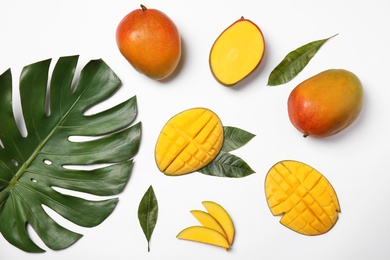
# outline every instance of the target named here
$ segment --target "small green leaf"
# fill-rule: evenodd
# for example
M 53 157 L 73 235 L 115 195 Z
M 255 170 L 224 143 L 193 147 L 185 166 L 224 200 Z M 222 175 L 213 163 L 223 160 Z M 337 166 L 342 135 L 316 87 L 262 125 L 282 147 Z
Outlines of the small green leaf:
M 140 202 L 138 210 L 138 218 L 143 231 L 148 242 L 148 253 L 150 250 L 150 240 L 157 221 L 158 213 L 158 203 L 152 186 L 150 186 L 144 195 Z
M 271 73 L 268 80 L 268 86 L 275 86 L 283 84 L 288 82 L 291 80 L 301 72 L 317 52 L 325 42 L 332 38 L 336 36 L 337 34 L 328 38 L 311 42 L 302 46 L 287 54 L 285 58 L 277 65 Z
M 255 135 L 242 129 L 234 127 L 228 126 L 224 126 L 224 142 L 220 152 L 214 160 L 204 167 L 198 170 L 201 173 L 208 175 L 221 177 L 242 178 L 255 173 L 251 168 L 244 160 L 237 156 L 228 152 L 238 149 L 250 141 Z
M 234 127 L 228 126 L 224 126 L 224 141 L 223 146 L 221 150 L 227 152 L 228 152 L 232 151 L 241 147 L 250 141 L 255 135 L 244 130 Z
M 213 176 L 224 177 L 238 178 L 245 177 L 254 173 L 254 172 L 247 163 L 240 158 L 234 155 L 224 151 L 220 151 L 216 158 L 210 163 L 204 167 L 199 170 L 198 171 L 204 174 Z

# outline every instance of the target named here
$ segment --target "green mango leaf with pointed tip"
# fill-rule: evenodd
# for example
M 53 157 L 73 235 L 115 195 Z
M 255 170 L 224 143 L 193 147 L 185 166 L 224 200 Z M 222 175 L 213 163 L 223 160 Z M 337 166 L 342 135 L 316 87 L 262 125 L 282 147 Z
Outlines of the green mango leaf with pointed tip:
M 239 128 L 230 126 L 224 126 L 224 141 L 221 150 L 213 161 L 212 161 L 204 167 L 198 170 L 202 174 L 219 177 L 240 178 L 248 176 L 256 172 L 243 160 L 243 159 L 229 152 L 237 149 L 241 147 L 250 141 L 255 135 L 249 132 Z
M 207 175 L 219 177 L 240 178 L 248 176 L 256 172 L 244 161 L 244 160 L 237 156 L 227 152 L 221 150 L 215 159 L 210 163 L 198 171 Z
M 29 252 L 45 252 L 30 237 L 27 226 L 31 226 L 47 247 L 54 250 L 61 250 L 75 243 L 82 235 L 58 224 L 45 210 L 43 206 L 50 208 L 64 218 L 82 227 L 93 227 L 99 225 L 112 213 L 118 202 L 118 198 L 101 198 L 101 200 L 91 200 L 73 195 L 72 191 L 101 196 L 110 196 L 119 194 L 125 186 L 131 173 L 134 157 L 139 150 L 141 130 L 141 123 L 132 124 L 137 116 L 137 105 L 135 96 L 115 106 L 92 115 L 86 115 L 86 111 L 107 99 L 118 90 L 121 84 L 120 80 L 102 59 L 89 61 L 82 69 L 78 78 L 75 74 L 79 56 L 59 57 L 49 78 L 50 59 L 31 64 L 23 68 L 19 81 L 21 107 L 27 135 L 23 136 L 20 132 L 18 126 L 20 119 L 14 117 L 12 98 L 12 78 L 10 69 L 0 75 L 0 232 L 7 241 L 22 250 Z M 70 136 L 95 137 L 85 141 L 71 141 Z M 95 165 L 97 167 L 68 167 L 66 166 L 85 166 Z M 69 193 L 59 191 L 62 189 L 69 190 Z
M 285 58 L 276 66 L 269 76 L 267 86 L 275 86 L 280 85 L 286 83 L 290 81 L 300 73 L 314 56 L 325 42 L 326 42 L 331 38 L 335 37 L 337 34 L 328 38 L 320 40 L 313 41 L 302 46 L 287 54 Z
M 145 193 L 141 200 L 139 204 L 138 212 L 138 216 L 139 222 L 146 238 L 147 239 L 148 247 L 148 253 L 150 250 L 150 243 L 151 237 L 157 222 L 158 214 L 158 202 L 152 186 L 152 184 Z
M 224 126 L 224 140 L 223 145 L 221 149 L 222 151 L 229 152 L 237 149 L 241 147 L 247 143 L 253 138 L 255 137 L 255 135 L 249 132 L 239 128 L 230 126 Z

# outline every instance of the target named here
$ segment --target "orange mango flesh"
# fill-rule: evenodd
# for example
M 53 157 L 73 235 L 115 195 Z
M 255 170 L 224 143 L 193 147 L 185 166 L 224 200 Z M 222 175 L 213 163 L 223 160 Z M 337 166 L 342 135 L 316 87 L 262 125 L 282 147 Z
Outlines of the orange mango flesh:
M 199 221 L 202 226 L 191 226 L 182 230 L 177 236 L 177 238 L 187 240 L 209 244 L 222 247 L 228 250 L 232 245 L 235 232 L 234 225 L 230 216 L 226 210 L 222 206 L 215 202 L 211 201 L 203 201 L 202 203 L 208 212 L 197 210 L 192 210 L 191 212 L 194 217 Z
M 227 240 L 226 239 L 222 234 L 215 230 L 207 227 L 201 226 L 191 226 L 181 231 L 177 236 L 178 239 L 182 239 L 197 242 L 209 244 L 211 245 L 223 247 L 223 248 L 228 249 L 230 246 Z
M 210 228 L 215 230 L 222 234 L 226 239 L 227 237 L 227 236 L 224 230 L 221 225 L 213 216 L 206 212 L 199 210 L 191 210 L 191 214 L 199 221 L 202 226 Z
M 181 175 L 196 171 L 210 163 L 218 154 L 222 147 L 223 141 L 223 126 L 218 116 L 210 110 L 205 108 L 194 108 L 184 111 L 171 118 L 165 125 L 161 131 L 156 143 L 155 152 L 155 157 L 156 163 L 160 171 L 168 175 Z
M 219 204 L 212 201 L 203 201 L 202 203 L 203 205 L 206 209 L 208 213 L 216 219 L 223 229 L 226 235 L 228 241 L 231 246 L 233 243 L 235 232 L 235 228 L 232 220 L 230 216 L 226 210 Z
M 319 235 L 327 232 L 334 226 L 338 219 L 338 212 L 340 212 L 340 207 L 337 196 L 332 186 L 323 175 L 313 168 L 303 163 L 295 161 L 282 161 L 273 166 L 267 174 L 265 182 L 265 187 L 267 202 L 270 209 L 273 215 L 283 215 L 280 222 L 287 227 L 299 233 L 306 235 Z
M 216 79 L 222 84 L 229 86 L 233 85 L 240 81 L 247 76 L 257 68 L 261 61 L 264 53 L 265 45 L 263 36 L 261 31 L 254 23 L 247 19 L 241 18 L 225 30 L 217 39 L 213 45 L 210 54 L 209 61 L 211 70 Z

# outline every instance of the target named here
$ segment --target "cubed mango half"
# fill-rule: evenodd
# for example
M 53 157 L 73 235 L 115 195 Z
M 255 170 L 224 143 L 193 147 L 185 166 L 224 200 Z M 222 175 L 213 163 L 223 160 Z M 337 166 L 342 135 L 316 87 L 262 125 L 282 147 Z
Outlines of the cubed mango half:
M 265 181 L 265 188 L 267 203 L 273 215 L 282 215 L 280 222 L 287 227 L 299 233 L 306 235 L 318 235 L 326 233 L 337 223 L 340 207 L 336 193 L 329 181 L 319 172 L 310 166 L 300 162 L 289 160 L 279 162 L 272 167 L 267 174 Z
M 202 168 L 211 162 L 218 154 L 222 147 L 224 136 L 224 132 L 222 123 L 218 116 L 212 111 L 206 108 L 192 108 L 179 113 L 174 116 L 166 123 L 161 131 L 156 143 L 155 152 L 155 157 L 156 163 L 160 171 L 167 175 L 181 175 L 193 172 Z

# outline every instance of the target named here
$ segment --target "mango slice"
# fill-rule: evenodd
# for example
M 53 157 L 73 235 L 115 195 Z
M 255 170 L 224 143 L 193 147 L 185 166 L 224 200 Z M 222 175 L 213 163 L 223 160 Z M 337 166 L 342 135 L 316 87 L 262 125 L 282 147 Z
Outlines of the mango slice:
M 229 250 L 232 245 L 235 231 L 233 223 L 231 218 L 225 209 L 220 205 L 212 201 L 203 201 L 202 203 L 208 212 L 203 211 L 199 210 L 192 210 L 191 212 L 194 217 L 203 225 L 201 226 L 191 226 L 182 230 L 177 236 L 177 238 L 182 239 L 205 243 L 225 248 L 225 250 Z
M 301 234 L 312 236 L 326 233 L 334 226 L 338 219 L 338 214 L 341 210 L 336 193 L 330 183 L 323 175 L 313 168 L 301 162 L 286 160 L 276 164 L 268 171 L 265 181 L 265 192 L 268 205 L 271 211 L 274 216 L 283 215 L 280 221 L 280 223 L 293 230 Z
M 218 116 L 212 111 L 206 108 L 193 108 L 184 111 L 171 118 L 165 125 L 161 131 L 156 143 L 155 152 L 155 157 L 156 163 L 160 171 L 167 175 L 181 175 L 193 172 L 209 164 L 218 154 L 222 147 L 224 136 L 224 132 L 222 123 Z
M 182 239 L 187 240 L 203 243 L 209 244 L 222 247 L 227 249 L 230 247 L 228 242 L 224 236 L 216 230 L 202 226 L 191 226 L 181 231 L 177 236 L 178 239 Z
M 208 213 L 200 210 L 190 210 L 191 214 L 199 221 L 202 226 L 210 228 L 215 230 L 219 232 L 226 238 L 227 238 L 227 236 L 224 230 L 218 221 L 212 216 Z
M 219 223 L 222 227 L 225 232 L 228 241 L 231 246 L 232 244 L 234 239 L 235 231 L 234 225 L 232 220 L 230 216 L 226 210 L 219 204 L 215 202 L 211 201 L 203 201 L 202 203 L 210 215 L 214 217 Z
M 239 82 L 253 72 L 261 62 L 265 49 L 265 44 L 263 34 L 257 25 L 251 21 L 242 17 L 222 32 L 220 36 L 216 40 L 213 45 L 210 52 L 209 59 L 210 68 L 214 76 L 222 85 L 231 86 Z

